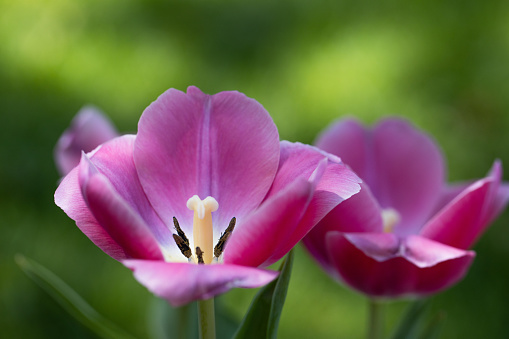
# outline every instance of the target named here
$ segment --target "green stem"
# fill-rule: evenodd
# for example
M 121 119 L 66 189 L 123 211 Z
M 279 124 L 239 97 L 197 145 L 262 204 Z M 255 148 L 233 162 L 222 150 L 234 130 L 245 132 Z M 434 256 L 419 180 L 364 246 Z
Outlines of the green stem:
M 177 313 L 177 319 L 178 323 L 177 336 L 178 339 L 186 339 L 188 338 L 189 316 L 190 304 L 186 304 L 186 305 L 179 307 Z
M 216 339 L 215 328 L 214 300 L 214 298 L 204 300 L 198 300 L 198 313 L 199 331 L 199 335 L 200 339 Z
M 374 299 L 369 299 L 369 313 L 368 328 L 368 332 L 367 339 L 381 339 L 383 336 L 384 325 L 383 327 L 384 320 L 383 303 Z

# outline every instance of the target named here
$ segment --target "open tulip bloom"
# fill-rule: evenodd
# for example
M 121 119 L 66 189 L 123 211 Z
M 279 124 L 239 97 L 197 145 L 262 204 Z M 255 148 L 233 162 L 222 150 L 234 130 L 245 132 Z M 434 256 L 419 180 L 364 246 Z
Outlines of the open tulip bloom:
M 469 249 L 488 226 L 503 209 L 509 198 L 508 186 L 501 183 L 502 170 L 500 162 L 496 161 L 488 175 L 484 178 L 469 184 L 450 186 L 444 184 L 444 167 L 443 158 L 438 148 L 430 138 L 401 119 L 386 119 L 377 124 L 373 129 L 367 129 L 354 120 L 339 121 L 323 132 L 316 142 L 317 146 L 342 158 L 363 180 L 361 192 L 337 207 L 323 219 L 303 240 L 308 250 L 327 272 L 353 288 L 373 298 L 393 298 L 409 296 L 425 296 L 446 289 L 464 277 L 476 254 Z
M 186 93 L 171 89 L 164 93 L 144 111 L 139 122 L 137 135 L 121 136 L 103 144 L 92 152 L 82 155 L 80 163 L 62 181 L 55 194 L 55 201 L 90 239 L 106 253 L 132 270 L 136 279 L 154 293 L 176 306 L 202 299 L 207 299 L 236 287 L 248 288 L 259 287 L 273 280 L 279 273 L 264 268 L 283 257 L 324 216 L 341 202 L 359 191 L 359 178 L 336 157 L 307 145 L 280 141 L 276 127 L 266 110 L 257 102 L 237 92 L 223 92 L 210 96 L 191 86 Z

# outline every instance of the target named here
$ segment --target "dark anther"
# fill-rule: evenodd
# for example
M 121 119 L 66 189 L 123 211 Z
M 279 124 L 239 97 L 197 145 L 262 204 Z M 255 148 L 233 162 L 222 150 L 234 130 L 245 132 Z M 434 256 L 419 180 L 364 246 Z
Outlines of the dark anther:
M 189 246 L 189 241 L 185 234 L 180 227 L 180 226 L 176 218 L 177 217 L 173 217 L 173 221 L 175 229 L 176 230 L 178 235 L 185 243 L 185 244 Z
M 173 236 L 174 240 L 182 253 L 186 258 L 190 258 L 192 254 L 192 252 L 189 245 L 189 241 L 186 236 L 185 234 L 180 227 L 176 218 L 174 217 L 173 216 L 173 220 L 175 228 L 178 234 L 173 234 Z
M 199 248 L 201 247 L 196 247 L 196 254 L 198 262 L 198 264 L 204 264 L 203 255 L 204 252 Z
M 173 237 L 177 245 L 178 246 L 182 253 L 186 258 L 190 258 L 192 254 L 189 246 L 179 235 L 173 234 Z
M 233 217 L 224 233 L 222 233 L 219 240 L 217 244 L 214 248 L 214 255 L 215 257 L 219 257 L 222 253 L 224 250 L 227 241 L 234 229 L 236 223 L 236 219 L 237 218 Z

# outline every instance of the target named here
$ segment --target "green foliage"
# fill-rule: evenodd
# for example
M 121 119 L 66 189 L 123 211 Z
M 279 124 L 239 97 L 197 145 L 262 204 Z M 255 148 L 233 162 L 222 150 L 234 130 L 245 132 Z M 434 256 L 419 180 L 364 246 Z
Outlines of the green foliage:
M 238 330 L 234 335 L 234 339 L 267 338 L 273 339 L 277 338 L 277 334 L 281 313 L 285 302 L 293 261 L 293 251 L 290 252 L 283 261 L 279 270 L 280 274 L 276 279 L 261 289 L 254 298 Z

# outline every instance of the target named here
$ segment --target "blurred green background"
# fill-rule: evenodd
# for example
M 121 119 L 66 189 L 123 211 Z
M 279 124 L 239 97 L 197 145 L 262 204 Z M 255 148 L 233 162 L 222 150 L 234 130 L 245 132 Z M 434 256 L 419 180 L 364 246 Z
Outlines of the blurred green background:
M 15 253 L 22 253 L 48 267 L 78 291 L 98 311 L 142 339 L 147 336 L 146 319 L 154 298 L 132 278 L 132 273 L 97 249 L 52 201 L 59 177 L 54 165 L 52 151 L 57 140 L 76 112 L 87 103 L 103 108 L 121 132 L 135 132 L 139 116 L 145 107 L 170 86 L 182 90 L 193 84 L 210 93 L 236 89 L 261 102 L 273 116 L 283 139 L 311 143 L 319 131 L 339 116 L 351 115 L 369 124 L 386 115 L 402 115 L 435 137 L 447 158 L 451 182 L 484 176 L 496 157 L 509 165 L 509 2 L 505 1 L 363 1 L 309 1 L 147 0 L 0 0 L 0 337 L 5 338 L 94 338 L 93 334 L 76 322 L 24 275 L 14 262 Z M 509 334 L 509 244 L 509 212 L 504 213 L 475 247 L 478 255 L 465 281 L 433 298 L 433 310 L 445 310 L 447 317 L 442 338 L 507 338 Z M 280 338 L 363 338 L 367 300 L 329 279 L 299 248 L 279 331 Z M 235 290 L 220 298 L 233 317 L 240 320 L 255 290 Z M 406 302 L 388 304 L 387 329 L 391 329 Z

